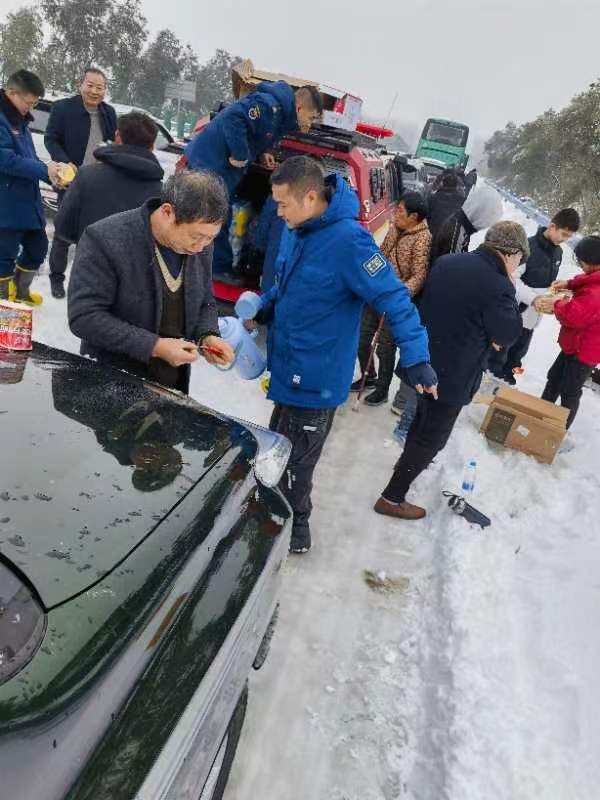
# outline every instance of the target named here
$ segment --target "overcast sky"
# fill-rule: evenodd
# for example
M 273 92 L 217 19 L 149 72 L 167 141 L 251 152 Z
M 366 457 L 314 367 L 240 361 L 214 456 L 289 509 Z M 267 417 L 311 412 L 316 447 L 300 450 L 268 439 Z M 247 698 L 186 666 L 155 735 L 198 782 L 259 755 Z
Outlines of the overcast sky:
M 164 27 L 172 28 L 183 43 L 190 43 L 204 62 L 220 47 L 242 57 L 250 57 L 260 68 L 291 73 L 355 92 L 364 99 L 366 115 L 386 118 L 396 91 L 400 92 L 392 117 L 420 127 L 428 116 L 443 116 L 465 122 L 483 136 L 513 120 L 518 123 L 531 119 L 550 107 L 562 108 L 575 93 L 600 76 L 600 0 L 364 0 L 195 0 L 141 0 L 152 34 Z M 25 5 L 17 0 L 0 0 L 0 13 Z
M 151 31 L 170 26 L 183 42 L 189 42 L 204 61 L 219 47 L 252 60 L 259 67 L 310 78 L 362 95 L 367 114 L 385 117 L 397 90 L 400 94 L 392 116 L 419 124 L 429 116 L 443 116 L 469 123 L 474 130 L 486 135 L 511 120 L 522 123 L 550 107 L 561 108 L 575 93 L 600 76 L 600 0 L 380 0 L 376 3 L 359 0 L 219 0 L 208 2 L 200 0 L 142 0 Z

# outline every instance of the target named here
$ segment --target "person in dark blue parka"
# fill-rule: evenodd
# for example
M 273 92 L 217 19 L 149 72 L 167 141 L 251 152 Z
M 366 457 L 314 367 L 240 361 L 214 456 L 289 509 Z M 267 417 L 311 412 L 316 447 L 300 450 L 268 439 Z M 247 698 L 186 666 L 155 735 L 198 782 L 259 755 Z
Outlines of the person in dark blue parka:
M 309 156 L 296 156 L 286 160 L 272 177 L 273 194 L 280 215 L 288 224 L 281 241 L 275 285 L 262 298 L 262 318 L 268 325 L 268 364 L 271 374 L 268 397 L 276 403 L 270 427 L 285 435 L 293 444 L 286 474 L 280 485 L 294 512 L 291 552 L 306 552 L 311 546 L 310 527 L 312 476 L 333 421 L 336 408 L 347 400 L 353 378 L 363 306 L 366 302 L 386 318 L 401 353 L 400 357 L 406 380 L 413 386 L 435 394 L 436 375 L 430 367 L 427 335 L 407 290 L 378 248 L 372 235 L 357 222 L 359 207 L 356 194 L 340 175 L 325 177 L 320 166 Z
M 419 397 L 416 417 L 409 431 L 402 455 L 396 465 L 391 479 L 375 506 L 375 512 L 402 519 L 415 519 L 425 516 L 425 510 L 406 502 L 405 497 L 412 483 L 446 445 L 462 407 L 469 404 L 478 390 L 491 351 L 510 347 L 520 334 L 522 328 L 513 277 L 521 262 L 529 256 L 529 246 L 525 230 L 516 222 L 502 221 L 490 227 L 483 244 L 476 252 L 442 256 L 433 265 L 420 305 L 421 316 L 429 334 L 432 365 L 439 378 L 437 402 L 430 402 L 426 396 Z
M 231 201 L 240 182 L 251 163 L 270 149 L 285 135 L 298 130 L 308 132 L 313 124 L 319 119 L 322 112 L 322 99 L 315 87 L 307 86 L 294 91 L 284 80 L 272 83 L 264 82 L 259 84 L 254 92 L 226 107 L 190 142 L 186 149 L 187 166 L 191 169 L 208 169 L 220 175 L 225 182 Z M 225 224 L 216 242 L 213 263 L 213 274 L 231 273 L 232 255 L 229 240 L 229 224 Z M 272 159 L 268 159 L 268 165 L 273 166 Z
M 50 183 L 58 180 L 59 166 L 52 161 L 48 166 L 38 158 L 28 126 L 33 119 L 30 112 L 44 92 L 44 86 L 35 74 L 25 70 L 20 70 L 9 77 L 5 89 L 0 90 L 0 299 L 8 299 L 10 282 L 14 275 L 16 287 L 16 300 L 28 303 L 41 303 L 41 297 L 30 293 L 29 288 L 33 279 L 46 256 L 48 245 L 39 181 Z

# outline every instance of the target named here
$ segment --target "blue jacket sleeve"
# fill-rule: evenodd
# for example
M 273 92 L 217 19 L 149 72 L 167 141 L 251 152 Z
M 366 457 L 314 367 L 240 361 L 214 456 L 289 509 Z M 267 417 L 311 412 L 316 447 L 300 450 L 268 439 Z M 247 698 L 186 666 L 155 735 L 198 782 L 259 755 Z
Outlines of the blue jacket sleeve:
M 381 314 L 385 314 L 397 345 L 400 350 L 400 363 L 403 368 L 430 361 L 427 332 L 421 321 L 417 310 L 406 287 L 398 278 L 376 244 L 371 234 L 357 224 L 350 250 L 343 260 L 343 275 L 347 286 L 357 295 Z
M 60 101 L 52 105 L 44 137 L 44 143 L 51 157 L 55 161 L 65 163 L 69 163 L 71 160 L 63 147 L 64 131 L 64 114 Z
M 224 113 L 222 125 L 225 139 L 231 158 L 240 161 L 247 161 L 256 154 L 251 153 L 248 138 L 253 135 L 257 135 L 266 123 L 265 117 L 272 115 L 272 109 L 253 93 L 247 97 L 232 104 Z
M 0 172 L 13 177 L 37 181 L 42 180 L 49 183 L 48 171 L 46 166 L 42 161 L 37 158 L 32 158 L 23 156 L 15 152 L 13 139 L 6 126 L 0 125 Z

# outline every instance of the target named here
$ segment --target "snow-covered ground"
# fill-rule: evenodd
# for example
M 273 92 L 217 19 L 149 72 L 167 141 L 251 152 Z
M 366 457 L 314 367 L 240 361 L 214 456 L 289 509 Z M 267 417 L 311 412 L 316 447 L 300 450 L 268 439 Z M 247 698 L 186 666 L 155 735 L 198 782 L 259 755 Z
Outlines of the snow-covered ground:
M 265 668 L 252 676 L 248 717 L 226 796 L 228 800 L 589 800 L 600 797 L 600 627 L 597 620 L 600 603 L 600 395 L 587 390 L 571 437 L 576 447 L 547 467 L 517 453 L 492 448 L 478 432 L 484 409 L 474 405 L 464 411 L 448 446 L 414 487 L 411 498 L 429 508 L 426 520 L 407 524 L 375 515 L 371 507 L 388 479 L 399 450 L 390 439 L 395 419 L 385 407 L 352 413 L 349 404 L 341 408 L 316 476 L 313 523 L 315 546 L 307 556 L 288 559 L 278 630 Z M 271 410 L 257 382 L 248 383 L 200 363 L 194 368 L 192 394 L 204 404 L 266 424 Z M 465 462 L 473 456 L 479 461 L 475 502 L 494 522 L 484 533 L 446 510 L 441 490 L 458 488 Z M 534 338 L 521 388 L 540 395 L 547 369 L 557 353 L 557 324 L 547 317 Z M 49 299 L 35 313 L 35 338 L 76 352 L 79 344 L 66 328 L 65 302 Z M 504 216 L 523 222 L 531 233 L 536 227 L 508 204 Z M 570 252 L 566 250 L 563 276 L 576 270 Z M 368 570 L 383 580 L 383 589 L 367 577 Z M 49 297 L 46 276 L 37 285 Z

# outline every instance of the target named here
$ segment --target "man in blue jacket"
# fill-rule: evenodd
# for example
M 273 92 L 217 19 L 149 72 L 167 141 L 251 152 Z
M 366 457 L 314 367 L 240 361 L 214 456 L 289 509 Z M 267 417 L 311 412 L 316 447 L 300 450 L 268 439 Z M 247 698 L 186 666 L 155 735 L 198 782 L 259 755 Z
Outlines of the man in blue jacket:
M 0 299 L 8 299 L 10 281 L 14 276 L 17 301 L 33 304 L 41 302 L 39 295 L 31 295 L 30 290 L 31 283 L 47 253 L 48 242 L 45 231 L 45 219 L 39 187 L 39 180 L 49 183 L 58 181 L 59 165 L 52 162 L 47 166 L 38 158 L 28 126 L 33 119 L 30 112 L 44 94 L 44 88 L 38 76 L 26 70 L 20 70 L 9 77 L 5 89 L 0 91 Z
M 319 120 L 323 109 L 321 96 L 314 86 L 305 86 L 294 91 L 290 85 L 283 81 L 273 83 L 261 82 L 254 92 L 226 107 L 191 141 L 185 152 L 189 169 L 208 169 L 220 175 L 225 182 L 230 196 L 230 203 L 249 165 L 260 156 L 264 157 L 265 167 L 274 168 L 273 156 L 267 152 L 285 135 L 298 130 L 308 132 L 313 124 Z M 213 273 L 231 282 L 232 253 L 229 241 L 229 220 L 216 241 L 213 263 Z
M 90 68 L 85 71 L 78 95 L 53 102 L 44 137 L 45 145 L 52 158 L 57 161 L 71 164 L 75 167 L 95 163 L 94 151 L 101 143 L 114 141 L 117 127 L 117 117 L 113 107 L 104 102 L 107 89 L 107 78 L 100 69 Z M 69 242 L 55 233 L 49 258 L 51 290 L 54 297 L 61 298 L 65 297 L 64 282 L 68 259 Z M 60 203 L 65 193 L 61 193 L 58 198 Z
M 296 156 L 286 160 L 272 177 L 273 194 L 280 215 L 288 225 L 281 243 L 275 286 L 263 298 L 262 317 L 269 324 L 268 355 L 271 376 L 268 397 L 276 403 L 270 427 L 291 439 L 293 449 L 281 487 L 294 512 L 291 552 L 302 553 L 310 550 L 311 538 L 309 524 L 313 473 L 332 424 L 336 408 L 347 400 L 353 376 L 359 337 L 361 314 L 365 301 L 386 317 L 400 351 L 400 360 L 404 379 L 418 390 L 436 395 L 437 376 L 430 366 L 427 334 L 407 290 L 381 253 L 370 234 L 357 221 L 359 207 L 356 194 L 340 176 L 332 175 L 325 178 L 319 165 L 309 156 Z

